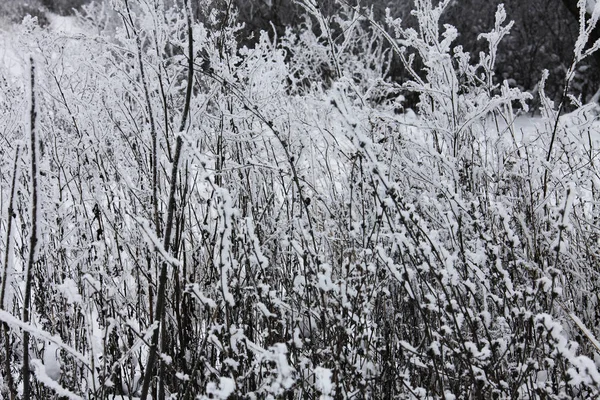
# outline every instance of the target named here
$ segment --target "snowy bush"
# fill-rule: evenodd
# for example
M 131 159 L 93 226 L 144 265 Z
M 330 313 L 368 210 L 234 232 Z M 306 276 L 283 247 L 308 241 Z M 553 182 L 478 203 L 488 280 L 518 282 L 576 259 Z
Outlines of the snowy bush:
M 521 130 L 515 123 L 531 96 L 494 79 L 498 45 L 512 27 L 502 6 L 498 7 L 493 31 L 479 35 L 489 50 L 475 56 L 454 45 L 457 29 L 438 22 L 450 1 L 416 0 L 417 31 L 390 17 L 379 22 L 368 9 L 345 6 L 336 16 L 325 16 L 313 0 L 301 2 L 307 13 L 303 30 L 278 37 L 265 31 L 252 49 L 241 45 L 235 11 L 215 9 L 199 23 L 185 4 L 173 7 L 147 0 L 113 1 L 109 6 L 90 6 L 79 18 L 77 32 L 51 32 L 26 19 L 15 38 L 35 67 L 35 90 L 30 90 L 28 63 L 21 76 L 6 76 L 1 83 L 1 251 L 2 391 L 5 398 L 232 398 L 581 399 L 600 396 L 598 308 L 598 130 L 596 106 L 582 105 L 572 114 L 560 115 L 567 96 L 553 103 L 540 88 L 544 117 L 535 129 Z M 413 78 L 401 85 L 388 80 L 389 45 Z M 420 98 L 417 110 L 403 109 L 402 97 L 411 93 Z M 580 45 L 571 72 L 587 53 Z M 582 18 L 582 35 L 597 21 Z M 31 208 L 37 195 L 38 213 Z

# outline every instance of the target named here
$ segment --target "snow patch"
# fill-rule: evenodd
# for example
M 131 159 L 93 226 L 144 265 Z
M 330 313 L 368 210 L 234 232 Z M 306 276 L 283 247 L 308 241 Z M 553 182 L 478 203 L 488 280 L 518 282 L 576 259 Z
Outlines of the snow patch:
M 63 16 L 52 13 L 46 13 L 46 17 L 49 22 L 49 28 L 53 31 L 59 33 L 71 34 L 75 35 L 84 34 L 84 31 L 78 26 L 76 17 L 72 16 Z
M 56 287 L 57 289 L 65 299 L 68 304 L 82 304 L 82 297 L 79 293 L 76 282 L 72 279 L 68 278 L 64 280 L 64 282 Z
M 331 381 L 332 375 L 332 370 L 320 367 L 316 367 L 314 370 L 315 378 L 315 386 L 319 391 L 325 395 L 321 398 L 329 398 L 328 395 L 332 393 L 333 389 L 333 385 Z
M 213 382 L 208 383 L 207 388 L 207 394 L 214 396 L 213 398 L 225 400 L 234 392 L 235 388 L 235 382 L 233 379 L 226 377 L 221 377 L 218 385 Z

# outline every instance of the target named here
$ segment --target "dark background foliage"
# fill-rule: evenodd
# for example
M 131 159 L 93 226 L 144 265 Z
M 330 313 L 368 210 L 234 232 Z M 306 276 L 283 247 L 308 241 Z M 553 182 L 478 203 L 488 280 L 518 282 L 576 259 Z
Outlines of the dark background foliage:
M 565 73 L 571 62 L 572 52 L 577 33 L 578 22 L 561 0 L 504 0 L 509 18 L 516 21 L 511 34 L 501 45 L 497 67 L 497 78 L 501 80 L 508 79 L 510 84 L 532 93 L 537 98 L 537 84 L 544 69 L 548 69 L 550 76 L 546 86 L 547 95 L 554 100 L 559 100 L 564 88 Z M 215 0 L 214 7 L 231 12 L 236 9 L 239 21 L 245 25 L 239 33 L 242 43 L 251 46 L 257 41 L 262 30 L 281 36 L 287 27 L 299 27 L 305 20 L 303 9 L 292 0 Z M 443 17 L 443 22 L 454 25 L 461 34 L 456 42 L 475 57 L 487 44 L 478 38 L 479 33 L 487 31 L 492 27 L 495 10 L 500 0 L 456 0 Z M 17 21 L 27 14 L 37 16 L 43 26 L 46 21 L 44 13 L 48 11 L 62 15 L 70 15 L 90 0 L 11 0 L 0 4 L 0 11 L 11 16 L 13 21 Z M 599 74 L 598 63 L 595 59 L 588 59 L 580 65 L 572 90 L 584 103 L 590 100 L 598 89 Z M 392 16 L 411 21 L 410 11 L 414 2 L 407 0 L 386 1 L 382 0 L 369 0 L 375 16 L 383 17 L 386 7 L 390 9 Z M 324 15 L 334 15 L 340 8 L 339 2 L 332 0 L 319 0 L 318 4 Z M 407 75 L 396 58 L 389 74 L 392 80 L 403 81 Z M 197 18 L 201 19 L 206 10 L 197 9 Z
M 457 42 L 475 57 L 483 50 L 487 43 L 477 38 L 481 32 L 486 32 L 493 26 L 495 9 L 499 3 L 504 3 L 508 14 L 508 18 L 515 21 L 511 34 L 501 45 L 497 65 L 497 79 L 509 79 L 510 84 L 531 92 L 536 96 L 537 86 L 543 70 L 548 68 L 550 75 L 546 88 L 549 97 L 558 100 L 564 88 L 565 73 L 572 61 L 573 47 L 577 36 L 578 22 L 561 0 L 533 0 L 529 1 L 515 0 L 456 0 L 443 16 L 442 21 L 455 26 L 460 34 Z M 241 21 L 245 23 L 243 33 L 249 42 L 256 38 L 261 30 L 274 31 L 281 35 L 286 26 L 297 26 L 304 20 L 302 9 L 291 0 L 264 0 L 254 1 L 234 0 Z M 595 59 L 589 59 L 582 63 L 577 73 L 576 82 L 573 88 L 575 96 L 580 96 L 583 102 L 589 101 L 598 89 L 599 76 L 598 63 Z M 410 13 L 414 2 L 407 0 L 386 1 L 382 0 L 370 0 L 376 18 L 384 16 L 386 7 L 390 9 L 391 15 L 413 23 Z M 317 2 L 324 14 L 334 14 L 340 7 L 334 0 L 325 0 Z M 390 71 L 391 79 L 402 81 L 406 76 L 400 63 L 396 60 Z

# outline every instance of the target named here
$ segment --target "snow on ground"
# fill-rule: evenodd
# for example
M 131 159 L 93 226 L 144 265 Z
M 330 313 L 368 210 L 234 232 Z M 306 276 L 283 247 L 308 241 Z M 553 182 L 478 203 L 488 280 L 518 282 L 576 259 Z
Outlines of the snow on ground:
M 51 31 L 73 35 L 82 34 L 85 32 L 77 24 L 76 17 L 72 16 L 62 16 L 51 13 L 47 13 L 46 16 L 49 22 L 49 27 Z
M 23 72 L 28 64 L 26 60 L 26 55 L 22 54 L 16 46 L 18 42 L 16 39 L 17 32 L 11 26 L 6 29 L 0 30 L 0 78 L 11 79 L 23 76 Z M 77 24 L 76 17 L 70 16 L 61 16 L 47 12 L 46 16 L 49 22 L 49 30 L 66 35 L 79 35 L 85 33 Z
M 564 115 L 560 117 L 558 128 L 569 133 L 573 141 L 580 142 L 582 146 L 589 146 L 590 140 L 596 149 L 600 144 L 600 106 L 594 103 L 590 103 L 575 111 Z M 518 115 L 510 124 L 505 121 L 499 119 L 498 124 L 501 132 L 508 132 L 509 125 L 512 126 L 516 141 L 522 143 L 527 143 L 536 140 L 543 133 L 549 135 L 554 129 L 555 121 L 544 118 L 538 115 L 534 116 L 526 114 L 524 115 Z
M 0 32 L 0 78 L 19 77 L 23 75 L 24 65 L 23 61 L 19 55 L 17 50 L 13 47 L 14 39 L 14 34 L 11 32 Z

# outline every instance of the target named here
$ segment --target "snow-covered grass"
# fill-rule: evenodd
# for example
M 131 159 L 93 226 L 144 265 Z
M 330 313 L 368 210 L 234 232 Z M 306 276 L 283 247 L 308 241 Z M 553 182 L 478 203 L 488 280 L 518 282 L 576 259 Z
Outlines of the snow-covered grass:
M 499 6 L 493 31 L 481 37 L 490 47 L 474 61 L 452 43 L 458 32 L 438 21 L 448 3 L 415 2 L 419 33 L 390 18 L 384 30 L 366 9 L 347 8 L 333 19 L 322 15 L 313 1 L 305 0 L 309 20 L 320 26 L 320 36 L 309 26 L 276 39 L 264 33 L 251 50 L 237 45 L 235 23 L 216 13 L 204 23 L 188 24 L 185 10 L 148 7 L 146 2 L 113 3 L 124 25 L 102 37 L 105 10 L 91 8 L 85 22 L 49 16 L 50 31 L 21 25 L 6 43 L 36 57 L 39 108 L 41 228 L 34 271 L 31 323 L 21 321 L 23 277 L 13 272 L 7 294 L 11 310 L 0 310 L 0 319 L 8 324 L 7 338 L 18 344 L 22 330 L 31 333 L 35 396 L 45 399 L 57 394 L 73 398 L 142 398 L 145 377 L 152 393 L 184 398 L 244 396 L 251 398 L 548 398 L 595 398 L 600 392 L 596 365 L 600 279 L 597 210 L 599 202 L 597 109 L 588 105 L 562 117 L 552 102 L 542 97 L 541 119 L 515 115 L 515 104 L 525 109 L 531 96 L 507 85 L 496 85 L 494 66 L 497 45 L 510 29 L 503 8 Z M 20 124 L 27 111 L 21 72 L 1 86 L 3 156 L 0 160 L 1 230 L 5 231 L 10 177 L 15 172 L 20 187 L 13 212 L 15 265 L 26 265 L 30 227 L 29 154 L 19 157 L 20 170 L 14 171 L 10 160 L 24 134 Z M 401 86 L 386 79 L 387 39 L 413 78 Z M 415 91 L 420 103 L 399 115 L 402 92 Z M 4 356 L 16 367 L 23 361 L 17 344 Z M 19 368 L 12 368 L 13 387 L 18 390 L 23 378 Z M 422 70 L 414 71 L 410 53 L 421 59 Z M 344 28 L 339 40 L 330 36 L 338 27 Z M 149 346 L 158 331 L 156 352 Z M 194 75 L 188 75 L 190 50 Z

